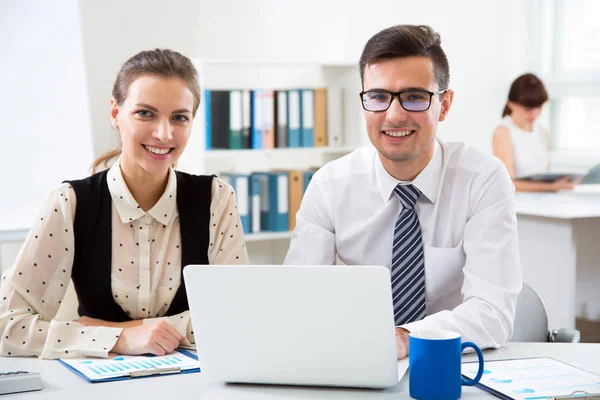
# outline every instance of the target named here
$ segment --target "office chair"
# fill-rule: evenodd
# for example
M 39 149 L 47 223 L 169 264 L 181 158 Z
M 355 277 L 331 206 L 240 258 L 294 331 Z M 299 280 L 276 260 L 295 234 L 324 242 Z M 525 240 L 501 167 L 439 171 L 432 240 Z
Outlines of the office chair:
M 523 288 L 518 298 L 517 302 L 513 336 L 510 341 L 515 342 L 549 342 L 580 343 L 580 331 L 573 329 L 568 329 L 548 330 L 548 323 L 547 316 L 543 302 L 537 294 L 531 287 L 524 283 Z

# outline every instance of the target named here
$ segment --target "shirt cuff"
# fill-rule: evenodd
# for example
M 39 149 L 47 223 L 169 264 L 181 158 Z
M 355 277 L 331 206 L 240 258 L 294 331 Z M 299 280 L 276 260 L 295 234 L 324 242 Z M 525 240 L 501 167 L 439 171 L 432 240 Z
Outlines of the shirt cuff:
M 115 345 L 123 329 L 123 328 L 88 326 L 75 322 L 65 322 L 53 320 L 52 319 L 45 344 L 40 358 L 50 359 L 92 357 L 108 358 L 110 352 Z
M 179 345 L 181 346 L 190 347 L 195 343 L 193 330 L 190 317 L 189 311 L 185 311 L 185 312 L 171 316 L 156 318 L 148 318 L 143 320 L 143 324 L 152 324 L 157 322 L 163 320 L 171 325 L 181 334 L 187 339 Z
M 424 320 L 417 321 L 402 325 L 396 327 L 400 327 L 405 329 L 412 333 L 412 332 L 416 332 L 428 330 L 437 330 L 440 328 L 439 327 L 436 323 L 428 321 L 427 319 L 422 319 Z

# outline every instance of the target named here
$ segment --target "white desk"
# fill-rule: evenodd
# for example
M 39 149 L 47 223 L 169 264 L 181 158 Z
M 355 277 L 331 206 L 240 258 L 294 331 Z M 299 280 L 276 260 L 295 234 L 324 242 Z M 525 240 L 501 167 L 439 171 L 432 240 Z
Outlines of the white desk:
M 16 394 L 11 397 L 17 399 L 80 400 L 113 399 L 129 397 L 144 398 L 149 400 L 186 399 L 218 400 L 243 399 L 341 399 L 345 400 L 360 399 L 409 399 L 408 390 L 408 373 L 399 384 L 384 390 L 271 386 L 253 385 L 237 385 L 206 382 L 202 373 L 144 378 L 125 381 L 91 384 L 76 375 L 56 361 L 33 358 L 0 358 L 0 370 L 26 370 L 40 372 L 43 382 L 43 391 Z M 495 350 L 484 351 L 485 360 L 549 356 L 600 375 L 600 344 L 523 343 L 510 343 L 505 347 Z M 476 388 L 463 387 L 463 399 L 493 399 L 493 396 Z M 467 360 L 473 360 L 477 357 L 471 354 L 463 357 Z
M 600 284 L 600 188 L 595 185 L 582 185 L 574 191 L 554 193 L 516 193 L 519 241 L 524 280 L 539 294 L 546 306 L 550 329 L 574 328 L 577 315 L 592 318 L 600 318 L 600 297 L 597 293 L 597 288 Z

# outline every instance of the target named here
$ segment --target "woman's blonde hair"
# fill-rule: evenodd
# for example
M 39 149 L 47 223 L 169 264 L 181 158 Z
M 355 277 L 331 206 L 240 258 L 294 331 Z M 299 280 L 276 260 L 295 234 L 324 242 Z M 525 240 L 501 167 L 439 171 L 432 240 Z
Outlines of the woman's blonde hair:
M 200 89 L 198 73 L 190 59 L 175 51 L 167 49 L 157 49 L 139 52 L 124 63 L 119 72 L 114 83 L 112 91 L 112 95 L 118 105 L 121 105 L 127 97 L 129 88 L 132 82 L 141 76 L 146 75 L 153 75 L 168 78 L 179 78 L 186 82 L 193 94 L 194 100 L 193 116 L 195 116 L 200 103 Z M 121 148 L 119 148 L 105 153 L 93 162 L 91 169 L 92 173 L 96 173 L 98 168 L 103 164 L 106 169 L 108 166 L 108 162 L 121 154 Z

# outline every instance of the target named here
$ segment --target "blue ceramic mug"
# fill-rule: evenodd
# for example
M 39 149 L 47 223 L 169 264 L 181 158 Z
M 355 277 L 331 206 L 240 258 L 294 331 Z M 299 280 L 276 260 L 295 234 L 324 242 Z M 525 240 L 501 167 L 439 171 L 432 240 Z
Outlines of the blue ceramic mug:
M 479 347 L 471 342 L 461 343 L 461 338 L 459 334 L 454 332 L 441 330 L 434 330 L 409 333 L 409 375 L 410 397 L 421 400 L 438 400 L 442 399 L 455 400 L 461 398 L 462 385 L 472 386 L 478 383 L 482 376 L 484 363 L 482 353 Z M 461 355 L 463 350 L 469 346 L 478 353 L 479 369 L 475 379 L 471 380 L 464 379 L 461 374 Z

